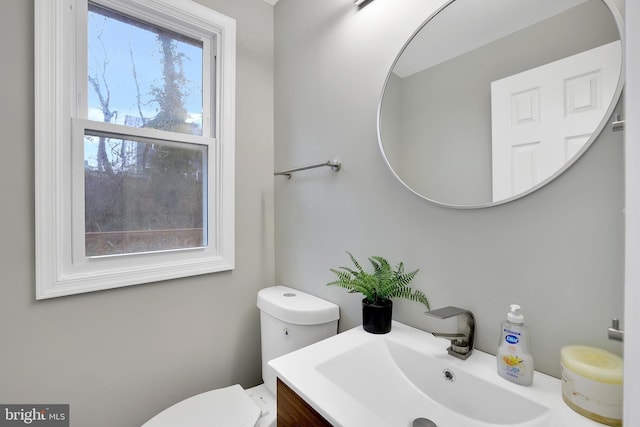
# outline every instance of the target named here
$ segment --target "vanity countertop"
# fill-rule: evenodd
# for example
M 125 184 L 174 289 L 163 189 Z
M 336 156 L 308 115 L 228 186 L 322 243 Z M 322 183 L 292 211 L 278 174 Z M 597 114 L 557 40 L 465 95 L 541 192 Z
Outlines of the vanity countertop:
M 428 416 L 441 427 L 510 425 L 521 427 L 602 427 L 602 425 L 577 414 L 563 402 L 561 394 L 561 380 L 536 371 L 532 386 L 519 386 L 497 376 L 495 356 L 476 350 L 467 360 L 459 360 L 446 353 L 447 342 L 421 330 L 394 321 L 391 333 L 381 335 L 367 333 L 359 326 L 327 339 L 270 361 L 279 378 L 333 425 L 345 427 L 397 427 L 405 424 L 411 426 L 415 418 Z M 421 392 L 415 378 L 430 370 L 437 370 L 437 382 L 430 377 L 423 382 L 429 390 L 433 382 L 435 393 L 433 400 Z M 440 381 L 444 371 L 454 372 L 459 379 L 455 396 L 447 398 L 447 386 Z M 530 407 L 532 415 L 517 422 L 505 421 L 508 417 L 520 417 L 518 399 Z M 461 391 L 475 397 L 472 405 L 458 397 Z M 399 356 L 413 374 L 396 366 Z M 474 419 L 474 409 L 467 408 L 475 405 L 477 412 L 485 412 Z M 493 405 L 498 411 L 486 408 Z M 489 419 L 495 412 L 497 419 Z M 381 402 L 374 402 L 381 395 Z

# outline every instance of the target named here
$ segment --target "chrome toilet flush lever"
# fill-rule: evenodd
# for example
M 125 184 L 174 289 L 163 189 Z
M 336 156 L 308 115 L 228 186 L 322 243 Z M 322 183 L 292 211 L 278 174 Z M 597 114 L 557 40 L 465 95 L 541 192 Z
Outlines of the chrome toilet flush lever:
M 474 346 L 475 328 L 475 320 L 472 312 L 458 307 L 449 306 L 438 309 L 425 312 L 426 315 L 441 319 L 445 319 L 453 317 L 458 317 L 458 321 L 457 332 L 453 333 L 449 333 L 431 332 L 435 337 L 439 337 L 451 340 L 451 346 L 447 348 L 447 352 L 453 356 L 465 360 L 471 355 Z

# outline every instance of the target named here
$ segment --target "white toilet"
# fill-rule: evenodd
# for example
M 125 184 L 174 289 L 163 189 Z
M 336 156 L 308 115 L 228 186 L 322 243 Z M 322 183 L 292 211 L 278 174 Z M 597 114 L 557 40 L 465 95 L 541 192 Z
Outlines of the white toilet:
M 276 423 L 276 374 L 268 365 L 268 361 L 336 334 L 339 315 L 339 310 L 337 305 L 300 291 L 283 286 L 276 286 L 260 290 L 257 299 L 257 305 L 260 310 L 262 353 L 262 376 L 265 383 L 244 391 L 239 384 L 206 392 L 186 399 L 161 412 L 145 423 L 143 427 L 274 427 Z

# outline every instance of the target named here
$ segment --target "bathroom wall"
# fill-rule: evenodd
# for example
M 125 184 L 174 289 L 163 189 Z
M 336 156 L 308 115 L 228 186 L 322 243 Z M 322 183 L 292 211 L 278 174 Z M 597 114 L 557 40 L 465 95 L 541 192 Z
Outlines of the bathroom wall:
M 344 166 L 337 174 L 325 167 L 295 174 L 291 180 L 276 176 L 275 188 L 276 230 L 276 282 L 300 288 L 341 305 L 341 331 L 361 324 L 360 296 L 346 293 L 342 289 L 324 286 L 335 277 L 328 268 L 349 265 L 348 250 L 363 262 L 370 255 L 386 256 L 393 264 L 403 260 L 407 268 L 421 270 L 412 284 L 428 294 L 433 309 L 451 304 L 473 310 L 478 323 L 477 348 L 495 354 L 500 321 L 504 319 L 510 303 L 520 303 L 531 329 L 537 370 L 559 376 L 559 350 L 562 345 L 579 343 L 600 346 L 620 354 L 623 345 L 606 340 L 606 330 L 612 317 L 623 317 L 623 135 L 606 128 L 581 160 L 551 184 L 523 199 L 493 208 L 477 210 L 454 210 L 432 205 L 404 188 L 387 168 L 379 151 L 376 132 L 376 109 L 387 72 L 406 39 L 441 2 L 418 0 L 376 0 L 359 10 L 351 0 L 280 0 L 275 8 L 275 165 L 282 169 L 339 157 Z M 426 330 L 447 332 L 454 325 L 425 317 L 421 305 L 405 301 L 395 302 L 395 319 Z
M 627 360 L 635 361 L 640 359 L 640 312 L 637 308 L 637 303 L 640 299 L 640 265 L 637 261 L 640 256 L 640 175 L 640 146 L 638 142 L 640 138 L 640 4 L 636 2 L 629 2 L 626 7 L 626 30 L 627 38 L 626 49 L 628 61 L 627 70 L 625 133 L 625 194 L 626 198 L 625 211 L 626 222 L 625 245 L 625 316 L 624 320 L 625 338 L 624 353 Z M 624 423 L 628 426 L 640 424 L 640 406 L 636 404 L 640 399 L 640 366 L 635 363 L 626 363 L 625 368 L 624 399 Z
M 273 155 L 273 8 L 262 0 L 203 0 L 199 1 L 237 20 L 236 174 L 236 267 L 233 271 L 35 302 L 34 261 L 33 1 L 2 2 L 0 30 L 3 38 L 2 97 L 0 104 L 0 121 L 3 134 L 0 176 L 1 209 L 0 296 L 0 403 L 69 403 L 72 427 L 138 426 L 161 410 L 189 396 L 214 388 L 239 383 L 247 387 L 260 383 L 260 350 L 259 317 L 255 304 L 257 290 L 274 284 Z

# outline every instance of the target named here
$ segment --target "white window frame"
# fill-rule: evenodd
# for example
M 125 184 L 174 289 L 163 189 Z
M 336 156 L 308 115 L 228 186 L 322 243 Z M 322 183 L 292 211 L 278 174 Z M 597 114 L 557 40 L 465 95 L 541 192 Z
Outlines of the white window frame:
M 36 299 L 43 299 L 234 269 L 235 264 L 234 205 L 235 177 L 235 61 L 236 21 L 190 0 L 92 0 L 97 4 L 202 41 L 204 54 L 203 63 L 215 66 L 214 80 L 210 85 L 203 79 L 204 112 L 203 123 L 203 136 L 185 136 L 181 141 L 207 146 L 207 196 L 205 236 L 208 243 L 205 247 L 188 249 L 87 258 L 84 254 L 84 199 L 83 142 L 85 129 L 100 130 L 140 137 L 174 140 L 176 134 L 154 129 L 134 128 L 88 120 L 86 112 L 87 79 L 86 52 L 87 0 L 35 0 L 35 113 Z M 215 99 L 208 99 L 211 93 L 216 93 Z

